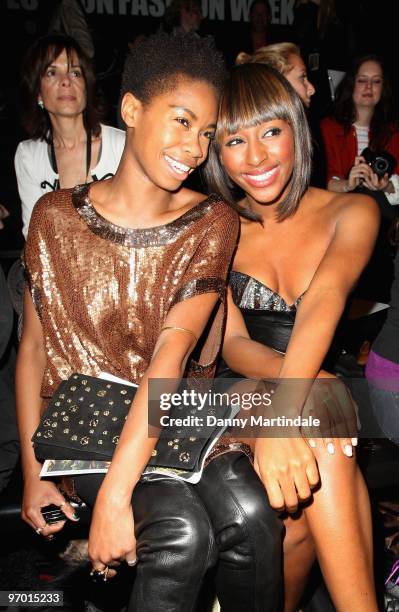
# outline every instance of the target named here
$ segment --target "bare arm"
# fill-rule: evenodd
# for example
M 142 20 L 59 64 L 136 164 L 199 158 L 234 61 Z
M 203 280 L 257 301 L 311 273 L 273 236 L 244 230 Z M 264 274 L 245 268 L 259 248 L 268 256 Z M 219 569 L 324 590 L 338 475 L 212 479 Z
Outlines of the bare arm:
M 309 379 L 301 388 L 297 385 L 291 390 L 289 385 L 283 389 L 283 409 L 299 415 L 315 376 L 325 376 L 320 370 L 322 362 L 329 347 L 348 295 L 369 258 L 373 247 L 378 227 L 378 211 L 374 201 L 363 196 L 352 196 L 337 223 L 335 234 L 299 307 L 291 339 L 285 356 L 280 356 L 270 349 L 250 339 L 240 312 L 230 301 L 223 356 L 232 369 L 248 377 L 261 378 L 273 377 Z M 257 440 L 255 450 L 255 468 L 264 483 L 272 506 L 295 510 L 299 499 L 307 499 L 311 493 L 310 486 L 316 485 L 319 479 L 315 458 L 304 440 L 300 438 L 269 438 L 260 436 Z
M 127 419 L 110 467 L 98 494 L 94 510 L 89 542 L 89 552 L 93 565 L 106 564 L 112 560 L 122 558 L 131 559 L 135 557 L 134 525 L 131 504 L 132 493 L 151 455 L 157 440 L 148 436 L 148 380 L 160 378 L 181 379 L 188 359 L 196 343 L 194 336 L 199 337 L 204 329 L 217 299 L 216 294 L 211 293 L 196 296 L 175 305 L 166 318 L 164 326 L 184 328 L 194 333 L 186 333 L 171 329 L 161 332 L 159 337 L 149 366 L 140 384 Z M 117 522 L 113 521 L 116 512 L 119 518 Z
M 310 285 L 299 306 L 292 335 L 289 343 L 280 375 L 286 378 L 315 378 L 331 343 L 338 322 L 342 314 L 347 298 L 371 256 L 378 230 L 379 222 L 378 208 L 374 200 L 365 196 L 353 195 L 343 209 L 340 217 L 337 221 L 334 237 L 316 271 Z
M 227 320 L 223 346 L 223 358 L 232 370 L 249 378 L 278 378 L 283 361 L 283 356 L 272 349 L 262 344 L 251 339 L 241 312 L 239 308 L 234 304 L 230 287 L 228 293 Z
M 22 517 L 33 528 L 43 528 L 43 535 L 48 535 L 62 529 L 63 522 L 48 528 L 39 510 L 50 503 L 58 505 L 64 502 L 64 498 L 52 482 L 41 481 L 39 475 L 42 466 L 35 458 L 31 441 L 31 437 L 39 424 L 42 401 L 40 392 L 46 361 L 46 356 L 41 324 L 33 304 L 29 291 L 26 288 L 24 296 L 24 317 L 23 332 L 19 346 L 16 369 L 16 394 L 17 416 L 21 448 L 21 457 L 24 482 L 24 495 L 22 507 Z M 65 504 L 62 509 L 68 517 L 73 519 L 74 510 L 69 504 Z

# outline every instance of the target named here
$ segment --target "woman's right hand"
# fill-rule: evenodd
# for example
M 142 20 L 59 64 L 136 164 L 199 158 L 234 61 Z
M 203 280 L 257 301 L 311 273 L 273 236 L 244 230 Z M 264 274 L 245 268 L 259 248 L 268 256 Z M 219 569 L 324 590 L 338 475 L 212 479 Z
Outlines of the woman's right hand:
M 107 487 L 105 480 L 99 491 L 93 511 L 90 529 L 88 550 L 90 559 L 94 570 L 102 570 L 110 564 L 114 564 L 124 560 L 131 566 L 137 562 L 133 511 L 131 502 L 121 498 L 117 491 L 111 487 Z M 107 577 L 114 577 L 116 570 L 110 570 Z
M 312 493 L 311 489 L 319 484 L 319 473 L 316 460 L 312 451 L 302 437 L 276 438 L 258 438 L 255 445 L 254 460 L 254 468 L 266 489 L 271 506 L 276 509 L 281 510 L 285 509 L 289 512 L 296 512 L 299 503 L 304 501 L 310 497 Z
M 348 176 L 347 187 L 347 191 L 352 191 L 361 184 L 365 181 L 370 181 L 372 172 L 371 169 L 362 156 L 358 156 L 355 158 L 355 162 L 350 171 Z
M 42 508 L 52 504 L 60 507 L 62 511 L 70 520 L 75 521 L 79 520 L 76 516 L 74 509 L 65 499 L 54 483 L 50 481 L 42 480 L 37 476 L 25 480 L 22 507 L 22 519 L 30 525 L 35 531 L 40 530 L 40 535 L 47 537 L 58 532 L 63 528 L 65 521 L 58 522 L 51 525 L 46 523 L 41 512 Z

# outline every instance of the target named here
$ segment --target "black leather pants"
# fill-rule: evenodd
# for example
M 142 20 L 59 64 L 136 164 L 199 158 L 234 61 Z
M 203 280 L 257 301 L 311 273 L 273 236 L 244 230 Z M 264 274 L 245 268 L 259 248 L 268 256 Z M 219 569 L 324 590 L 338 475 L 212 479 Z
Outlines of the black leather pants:
M 229 452 L 210 462 L 196 488 L 205 506 L 213 526 L 219 559 L 216 570 L 216 591 L 223 612 L 277 612 L 282 579 L 281 554 L 282 522 L 275 511 L 269 505 L 264 487 L 246 456 L 238 452 Z
M 205 470 L 200 485 L 192 485 L 174 479 L 160 478 L 153 482 L 141 482 L 135 488 L 132 501 L 134 509 L 138 564 L 128 612 L 191 612 L 195 610 L 201 582 L 207 570 L 219 560 L 216 571 L 216 590 L 223 612 L 276 612 L 281 572 L 280 561 L 281 525 L 276 513 L 269 507 L 264 490 L 248 459 L 243 454 L 233 452 L 213 460 Z M 77 492 L 89 505 L 93 505 L 103 475 L 76 476 L 75 483 Z

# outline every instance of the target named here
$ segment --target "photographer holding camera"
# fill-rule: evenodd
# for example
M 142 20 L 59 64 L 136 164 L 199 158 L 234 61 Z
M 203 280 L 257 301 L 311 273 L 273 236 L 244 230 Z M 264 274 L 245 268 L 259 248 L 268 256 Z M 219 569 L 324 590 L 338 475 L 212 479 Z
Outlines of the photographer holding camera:
M 399 204 L 399 133 L 393 121 L 390 86 L 380 61 L 375 55 L 368 55 L 356 60 L 339 85 L 333 117 L 322 119 L 321 129 L 324 142 L 327 164 L 327 189 L 340 193 L 352 191 L 360 187 L 375 192 L 383 192 L 390 204 Z M 379 203 L 381 209 L 381 198 L 376 198 Z
M 366 360 L 368 348 L 378 334 L 385 321 L 394 272 L 393 259 L 393 248 L 387 239 L 388 229 L 399 212 L 399 183 L 399 133 L 393 119 L 390 84 L 380 60 L 374 55 L 366 55 L 355 61 L 338 87 L 333 116 L 321 120 L 321 131 L 324 143 L 327 169 L 327 187 L 338 194 L 355 191 L 368 194 L 376 200 L 381 214 L 381 224 L 373 253 L 354 290 L 346 314 L 342 319 L 336 339 L 336 368 L 342 375 L 353 376 L 362 375 L 362 368 L 358 365 Z

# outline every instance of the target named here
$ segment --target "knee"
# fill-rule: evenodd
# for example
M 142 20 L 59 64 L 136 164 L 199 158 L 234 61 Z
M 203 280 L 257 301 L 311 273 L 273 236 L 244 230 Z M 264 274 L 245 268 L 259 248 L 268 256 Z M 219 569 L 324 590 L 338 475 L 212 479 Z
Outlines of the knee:
M 213 531 L 206 513 L 202 506 L 182 510 L 180 516 L 173 517 L 168 520 L 165 526 L 165 530 L 168 535 L 168 541 L 167 545 L 169 550 L 175 551 L 176 561 L 184 564 L 188 554 L 191 559 L 196 559 L 198 566 L 202 564 L 208 569 L 215 561 L 215 545 Z
M 335 482 L 338 486 L 342 485 L 343 479 L 353 479 L 357 471 L 357 464 L 355 459 L 347 457 L 344 453 L 339 439 L 335 439 L 334 442 L 335 452 L 331 456 L 327 451 L 322 441 L 318 444 L 316 448 L 312 449 L 316 459 L 320 476 L 321 483 L 325 482 Z
M 149 513 L 145 520 L 136 522 L 137 553 L 140 560 L 157 564 L 167 563 L 184 574 L 192 565 L 192 560 L 196 561 L 197 567 L 203 566 L 204 572 L 215 563 L 216 557 L 213 533 L 207 513 L 200 502 L 193 496 L 188 495 L 180 498 L 164 498 L 165 503 L 163 508 L 158 507 L 154 513 Z M 162 496 L 158 501 L 162 505 Z
M 270 556 L 277 558 L 280 553 L 282 538 L 283 524 L 277 512 L 271 508 L 262 485 L 258 488 L 252 487 L 248 490 L 244 500 L 240 500 L 240 519 L 237 525 L 241 535 L 242 541 L 246 542 L 253 555 L 258 555 L 261 549 L 262 555 L 269 552 Z
M 265 489 L 246 456 L 241 456 L 235 463 L 232 469 L 234 476 L 231 480 L 224 497 L 224 507 L 225 519 L 221 529 L 217 533 L 216 540 L 220 549 L 226 553 L 230 552 L 235 558 L 247 559 L 249 562 L 256 557 L 268 555 L 277 559 L 280 554 L 283 524 L 277 512 L 272 509 L 268 501 Z

